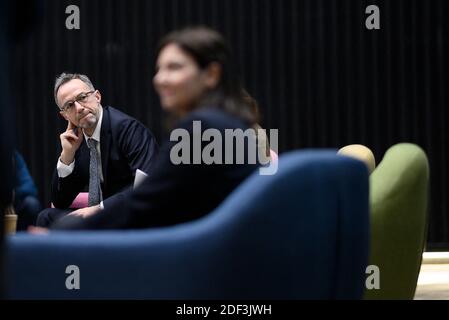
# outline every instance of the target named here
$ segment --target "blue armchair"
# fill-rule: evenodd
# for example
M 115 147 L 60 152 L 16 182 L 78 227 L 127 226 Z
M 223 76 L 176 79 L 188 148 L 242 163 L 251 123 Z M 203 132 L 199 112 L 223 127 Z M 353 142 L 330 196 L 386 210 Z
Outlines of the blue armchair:
M 7 297 L 11 299 L 355 299 L 362 298 L 369 252 L 368 174 L 365 164 L 360 161 L 336 155 L 334 151 L 310 150 L 285 154 L 280 157 L 278 173 L 271 176 L 260 176 L 257 172 L 234 191 L 214 212 L 199 220 L 170 227 L 140 230 L 114 231 L 53 232 L 47 236 L 35 236 L 19 233 L 7 240 Z M 66 267 L 75 264 L 79 269 L 79 289 L 70 290 L 66 288 Z

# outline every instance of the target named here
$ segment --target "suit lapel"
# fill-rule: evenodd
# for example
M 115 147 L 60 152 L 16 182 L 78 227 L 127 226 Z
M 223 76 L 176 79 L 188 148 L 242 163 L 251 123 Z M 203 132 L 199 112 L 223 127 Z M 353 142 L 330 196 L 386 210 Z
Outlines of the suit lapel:
M 102 167 L 104 182 L 106 185 L 107 176 L 108 162 L 110 150 L 111 141 L 112 137 L 111 136 L 110 111 L 108 107 L 103 107 L 103 117 L 101 131 L 100 130 L 101 138 L 100 146 L 101 154 Z

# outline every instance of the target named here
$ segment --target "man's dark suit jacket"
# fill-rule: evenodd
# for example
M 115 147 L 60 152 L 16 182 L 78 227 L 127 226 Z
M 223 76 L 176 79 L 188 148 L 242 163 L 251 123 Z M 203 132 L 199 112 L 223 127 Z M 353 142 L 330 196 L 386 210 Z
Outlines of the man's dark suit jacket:
M 103 118 L 101 126 L 100 143 L 102 169 L 104 181 L 101 186 L 105 208 L 112 205 L 122 197 L 122 191 L 133 185 L 136 168 L 150 174 L 158 152 L 158 146 L 152 134 L 145 126 L 135 119 L 111 107 L 105 106 L 103 110 Z M 53 204 L 56 208 L 68 208 L 79 193 L 88 187 L 89 179 L 90 151 L 83 136 L 83 141 L 75 155 L 75 166 L 73 172 L 65 178 L 60 178 L 56 168 L 53 175 L 51 199 Z
M 184 164 L 174 165 L 170 159 L 170 152 L 177 141 L 167 141 L 162 147 L 152 175 L 145 179 L 139 187 L 127 193 L 125 199 L 113 207 L 109 207 L 90 217 L 84 219 L 72 216 L 67 216 L 55 222 L 51 229 L 107 229 L 142 228 L 175 224 L 195 219 L 207 214 L 217 207 L 233 190 L 257 168 L 258 164 L 248 164 L 246 160 L 245 164 Z M 220 110 L 214 109 L 202 109 L 193 112 L 180 122 L 177 128 L 184 128 L 192 138 L 193 134 L 193 121 L 201 121 L 201 132 L 209 128 L 219 129 L 224 141 L 225 129 L 241 129 L 245 130 L 250 127 L 238 118 Z M 203 147 L 210 142 L 203 142 Z M 222 155 L 224 159 L 224 149 Z

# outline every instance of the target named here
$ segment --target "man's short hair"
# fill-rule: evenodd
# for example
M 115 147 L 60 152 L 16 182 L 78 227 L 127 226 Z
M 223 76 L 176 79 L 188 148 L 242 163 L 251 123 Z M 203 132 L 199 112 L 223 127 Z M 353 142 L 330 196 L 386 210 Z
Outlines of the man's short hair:
M 75 74 L 69 73 L 65 73 L 63 72 L 56 78 L 54 88 L 54 98 L 57 106 L 59 107 L 58 101 L 57 98 L 57 93 L 60 87 L 61 86 L 66 83 L 74 79 L 78 79 L 84 82 L 91 90 L 95 90 L 94 86 L 90 80 L 86 75 L 74 73 Z

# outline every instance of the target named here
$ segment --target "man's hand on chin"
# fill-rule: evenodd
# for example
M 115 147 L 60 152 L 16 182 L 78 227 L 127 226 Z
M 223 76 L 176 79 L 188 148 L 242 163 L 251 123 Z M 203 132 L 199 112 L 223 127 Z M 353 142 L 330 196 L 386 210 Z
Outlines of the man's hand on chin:
M 86 218 L 100 211 L 101 210 L 99 206 L 92 206 L 90 207 L 82 208 L 72 212 L 68 215 L 78 216 L 82 216 L 80 217 Z

